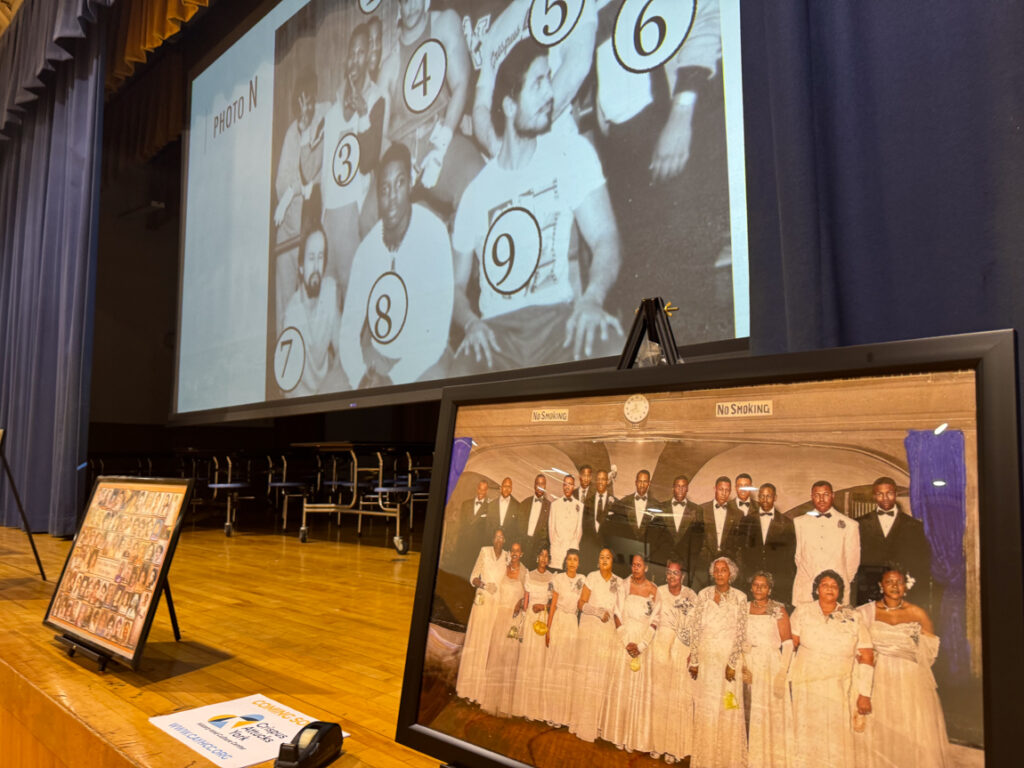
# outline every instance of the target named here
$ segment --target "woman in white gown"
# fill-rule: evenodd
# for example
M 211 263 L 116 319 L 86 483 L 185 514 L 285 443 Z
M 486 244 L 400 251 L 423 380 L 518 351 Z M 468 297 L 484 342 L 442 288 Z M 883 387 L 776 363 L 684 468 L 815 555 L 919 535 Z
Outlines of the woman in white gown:
M 521 645 L 524 632 L 526 567 L 521 564 L 522 549 L 520 543 L 516 542 L 511 545 L 505 575 L 499 579 L 496 595 L 497 614 L 492 628 L 480 701 L 481 708 L 490 714 L 504 716 L 512 715 L 512 704 Z
M 787 743 L 789 709 L 788 704 L 786 676 L 793 649 L 789 617 L 783 604 L 771 599 L 773 584 L 772 574 L 758 570 L 751 579 L 751 600 L 748 613 L 746 634 L 748 645 L 744 655 L 744 679 L 749 685 L 749 703 L 748 768 L 789 768 L 791 745 Z
M 711 564 L 709 571 L 713 584 L 699 592 L 695 612 L 689 673 L 696 682 L 694 689 L 694 734 L 690 768 L 733 768 L 746 765 L 746 740 L 741 679 L 737 672 L 744 642 L 748 608 L 745 594 L 731 586 L 738 574 L 738 566 L 728 557 L 720 557 Z
M 944 718 L 931 668 L 939 649 L 939 638 L 935 636 L 931 620 L 923 609 L 905 600 L 907 585 L 905 575 L 899 567 L 891 567 L 881 577 L 882 600 L 862 605 L 858 610 L 872 640 L 875 658 L 871 716 L 867 718 L 864 733 L 857 738 L 857 765 L 866 768 L 945 768 L 951 764 L 947 754 L 948 742 Z
M 646 577 L 647 565 L 642 554 L 634 554 L 631 558 L 631 576 L 619 593 L 614 617 L 619 648 L 612 661 L 602 737 L 621 749 L 653 752 L 651 726 L 653 683 L 653 662 L 649 650 L 656 628 L 658 601 L 657 587 Z
M 856 768 L 855 739 L 863 736 L 854 732 L 861 718 L 871 711 L 871 682 L 873 658 L 872 643 L 860 615 L 855 609 L 841 604 L 845 588 L 843 578 L 833 570 L 825 570 L 814 579 L 812 593 L 814 601 L 797 606 L 791 620 L 795 656 L 790 670 L 793 734 L 792 764 L 797 768 Z
M 534 692 L 543 690 L 543 719 L 553 726 L 567 725 L 570 721 L 574 690 L 581 670 L 581 661 L 578 640 L 578 607 L 585 580 L 577 571 L 579 563 L 579 551 L 573 548 L 568 550 L 563 564 L 564 572 L 556 575 L 552 583 L 552 599 L 549 611 L 549 632 L 545 639 L 548 644 L 548 663 L 542 688 L 537 688 Z
M 476 590 L 461 654 L 456 686 L 457 696 L 476 702 L 480 699 L 485 678 L 487 658 L 491 634 L 499 609 L 496 599 L 499 581 L 504 577 L 508 560 L 508 553 L 503 549 L 505 540 L 503 529 L 499 528 L 495 530 L 492 546 L 482 547 L 468 579 Z
M 532 720 L 544 720 L 543 699 L 539 694 L 546 678 L 545 670 L 549 653 L 546 647 L 549 603 L 551 599 L 554 575 L 549 569 L 549 549 L 543 546 L 537 556 L 538 567 L 527 574 L 525 603 L 527 607 L 512 704 L 512 714 Z M 537 632 L 538 627 L 542 628 L 543 634 Z
M 581 612 L 579 630 L 578 657 L 581 663 L 581 670 L 573 694 L 573 703 L 569 730 L 582 740 L 592 742 L 601 736 L 602 720 L 612 658 L 621 654 L 622 648 L 615 633 L 615 625 L 612 619 L 619 591 L 624 587 L 624 581 L 612 573 L 613 552 L 604 547 L 599 554 L 599 569 L 588 574 L 579 600 Z
M 689 587 L 682 585 L 683 563 L 670 558 L 666 564 L 666 584 L 658 586 L 659 598 L 658 625 L 650 653 L 653 666 L 653 692 L 651 718 L 652 758 L 664 757 L 666 762 L 673 763 L 690 754 L 693 728 L 693 707 L 692 680 L 686 670 L 690 653 L 691 624 L 694 617 L 697 595 Z

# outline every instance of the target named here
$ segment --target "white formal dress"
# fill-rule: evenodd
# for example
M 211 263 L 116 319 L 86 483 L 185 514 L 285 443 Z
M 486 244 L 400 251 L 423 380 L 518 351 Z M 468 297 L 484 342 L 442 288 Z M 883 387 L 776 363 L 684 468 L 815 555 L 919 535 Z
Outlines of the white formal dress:
M 858 768 L 945 768 L 952 765 L 948 755 L 948 741 L 944 717 L 931 668 L 939 649 L 939 637 L 922 633 L 919 622 L 908 622 L 892 625 L 876 620 L 877 605 L 873 602 L 861 606 L 858 610 L 869 632 L 874 648 L 875 669 L 872 696 L 872 713 L 866 717 L 865 732 L 856 738 Z
M 558 573 L 553 580 L 553 593 L 557 595 L 557 601 L 551 624 L 548 652 L 548 663 L 543 687 L 534 691 L 535 696 L 543 696 L 543 719 L 560 726 L 568 724 L 571 717 L 573 698 L 584 661 L 581 656 L 578 638 L 577 604 L 585 582 L 585 577 L 581 573 L 570 579 L 566 573 Z
M 799 638 L 799 645 L 790 668 L 793 734 L 793 765 L 797 768 L 856 768 L 853 722 L 856 707 L 857 693 L 853 684 L 853 673 L 858 648 L 872 648 L 870 637 L 857 611 L 847 606 L 839 606 L 827 617 L 816 601 L 796 607 L 791 620 L 792 634 Z
M 542 573 L 537 570 L 528 572 L 526 583 L 527 607 L 522 645 L 519 656 L 512 706 L 512 714 L 534 720 L 544 719 L 542 694 L 546 677 L 546 669 L 549 652 L 545 642 L 546 637 L 537 633 L 534 628 L 536 621 L 547 626 L 547 608 L 553 588 L 553 573 L 548 570 Z M 538 613 L 533 613 L 533 605 L 542 604 L 545 609 Z
M 592 612 L 586 611 L 580 615 L 578 654 L 582 666 L 574 692 L 570 725 L 570 731 L 584 741 L 592 742 L 601 735 L 601 722 L 612 660 L 621 652 L 621 646 L 615 633 L 615 624 L 611 616 L 606 622 Z M 612 573 L 607 581 L 602 577 L 600 570 L 589 573 L 585 582 L 590 591 L 589 605 L 593 607 L 589 611 L 607 611 L 610 616 L 614 614 L 619 590 L 627 587 L 624 581 Z
M 616 615 L 621 624 L 616 633 L 619 641 L 619 648 L 612 660 L 602 737 L 621 748 L 645 752 L 652 752 L 651 727 L 654 665 L 651 650 L 654 633 L 651 625 L 658 620 L 655 614 L 658 605 L 657 596 L 643 596 L 629 593 L 630 582 L 625 581 L 618 597 Z M 636 643 L 642 652 L 634 659 L 625 651 L 629 643 Z
M 651 653 L 654 669 L 652 715 L 652 751 L 659 755 L 665 755 L 680 759 L 690 754 L 693 728 L 693 702 L 692 681 L 687 670 L 690 647 L 691 626 L 694 617 L 697 595 L 689 587 L 681 586 L 679 595 L 672 595 L 667 585 L 660 585 L 659 590 L 659 608 L 658 625 Z
M 493 546 L 482 547 L 469 577 L 470 582 L 479 577 L 485 586 L 476 590 L 461 655 L 455 691 L 459 697 L 479 702 L 486 673 L 487 659 L 492 630 L 499 611 L 497 600 L 498 583 L 505 576 L 508 559 L 508 551 L 503 551 L 495 558 Z
M 699 668 L 694 690 L 694 732 L 690 768 L 733 768 L 746 765 L 746 738 L 743 705 L 740 656 L 744 640 L 748 608 L 746 597 L 739 590 L 731 588 L 716 602 L 714 598 L 716 588 L 713 584 L 698 593 L 692 636 L 691 664 Z M 728 681 L 725 676 L 727 665 L 736 671 L 733 681 Z
M 789 768 L 790 746 L 787 742 L 789 706 L 787 696 L 775 696 L 777 675 L 786 675 L 782 667 L 781 640 L 778 623 L 784 614 L 782 603 L 771 601 L 765 614 L 747 614 L 747 633 L 748 649 L 745 654 L 745 663 L 751 674 L 749 705 L 748 768 Z
M 499 581 L 496 596 L 497 612 L 492 628 L 485 670 L 485 678 L 481 689 L 480 704 L 482 709 L 492 715 L 507 716 L 512 715 L 512 706 L 518 662 L 525 628 L 525 614 L 514 615 L 517 606 L 521 607 L 526 579 L 526 566 L 520 566 L 519 573 L 515 578 L 505 574 Z

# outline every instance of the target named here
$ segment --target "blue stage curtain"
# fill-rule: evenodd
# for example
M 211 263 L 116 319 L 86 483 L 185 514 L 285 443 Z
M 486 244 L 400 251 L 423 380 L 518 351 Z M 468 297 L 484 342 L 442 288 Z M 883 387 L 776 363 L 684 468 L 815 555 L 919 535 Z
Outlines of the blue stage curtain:
M 942 651 L 936 663 L 946 668 L 953 678 L 966 678 L 969 672 L 969 648 L 966 638 L 966 572 L 964 558 L 964 537 L 966 526 L 966 471 L 964 434 L 958 430 L 947 430 L 938 435 L 931 431 L 911 430 L 904 441 L 909 464 L 911 505 L 915 517 L 922 519 L 926 537 L 932 550 L 932 576 L 942 597 L 933 620 L 937 634 L 942 638 Z
M 100 123 L 102 119 L 105 41 L 95 11 L 112 0 L 55 3 L 27 0 L 0 43 L 0 121 L 8 140 L 0 144 L 0 425 L 6 429 L 5 450 L 32 529 L 64 536 L 73 533 L 80 501 L 78 465 L 85 461 L 94 285 Z M 0 479 L 0 524 L 21 526 L 8 483 Z

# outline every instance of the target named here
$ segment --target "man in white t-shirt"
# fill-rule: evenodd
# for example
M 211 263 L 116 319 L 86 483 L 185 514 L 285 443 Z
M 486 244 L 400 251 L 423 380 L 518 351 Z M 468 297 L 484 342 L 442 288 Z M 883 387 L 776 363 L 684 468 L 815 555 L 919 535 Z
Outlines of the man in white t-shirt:
M 299 266 L 301 284 L 292 295 L 285 310 L 283 328 L 296 328 L 301 338 L 304 351 L 304 365 L 298 384 L 286 394 L 292 397 L 306 396 L 328 391 L 340 391 L 349 387 L 337 375 L 337 350 L 335 343 L 339 322 L 337 285 L 333 278 L 325 274 L 326 252 L 326 239 L 322 230 L 316 227 L 306 235 L 300 255 Z
M 351 384 L 362 387 L 409 383 L 418 380 L 441 359 L 447 348 L 453 301 L 452 257 L 449 236 L 444 224 L 426 207 L 410 202 L 411 160 L 408 148 L 397 142 L 387 149 L 378 167 L 377 196 L 381 218 L 362 241 L 355 254 L 344 304 L 338 344 L 341 360 Z
M 452 242 L 455 253 L 455 317 L 466 333 L 456 356 L 467 370 L 505 369 L 559 362 L 569 359 L 614 354 L 621 348 L 622 331 L 618 320 L 602 308 L 618 274 L 620 263 L 618 231 L 598 157 L 592 146 L 580 136 L 550 135 L 554 101 L 546 48 L 529 38 L 518 42 L 508 53 L 496 74 L 491 120 L 502 141 L 497 154 L 470 183 L 456 213 Z M 578 264 L 569 258 L 574 223 L 593 253 L 588 286 L 581 287 Z M 473 309 L 467 289 L 475 265 L 479 280 L 478 309 Z

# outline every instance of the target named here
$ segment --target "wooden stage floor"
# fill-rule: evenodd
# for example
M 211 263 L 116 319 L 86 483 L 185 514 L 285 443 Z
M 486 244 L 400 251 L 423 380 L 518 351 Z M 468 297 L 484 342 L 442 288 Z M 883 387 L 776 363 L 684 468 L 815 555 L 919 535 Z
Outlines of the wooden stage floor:
M 0 764 L 6 768 L 118 768 L 131 765 L 153 768 L 198 768 L 211 763 L 148 723 L 149 717 L 261 692 L 318 719 L 338 722 L 351 734 L 337 767 L 437 768 L 440 762 L 396 744 L 394 738 L 419 554 L 399 555 L 391 548 L 323 540 L 300 544 L 295 534 L 239 533 L 227 539 L 221 530 L 183 530 L 169 577 L 183 640 L 175 643 L 165 605 L 159 606 L 138 673 L 112 663 L 104 674 L 88 659 L 68 657 L 41 621 L 71 543 L 40 534 L 35 537 L 50 582 L 42 583 L 23 531 L 0 527 Z

